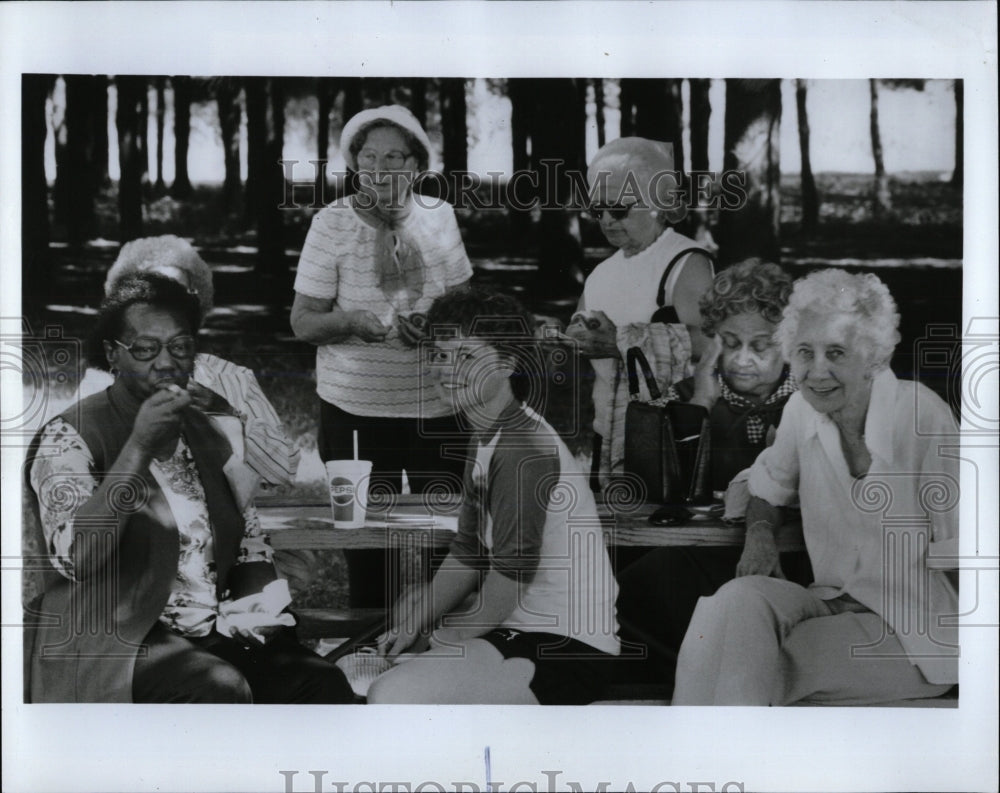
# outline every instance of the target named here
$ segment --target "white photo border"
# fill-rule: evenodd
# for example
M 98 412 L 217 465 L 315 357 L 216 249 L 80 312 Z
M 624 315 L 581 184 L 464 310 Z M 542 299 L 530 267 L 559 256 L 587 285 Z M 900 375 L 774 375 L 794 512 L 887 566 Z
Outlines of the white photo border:
M 14 791 L 213 791 L 218 790 L 313 791 L 316 770 L 323 790 L 391 790 L 393 782 L 427 790 L 486 789 L 485 748 L 490 747 L 492 783 L 524 790 L 596 789 L 605 780 L 610 790 L 665 790 L 996 790 L 997 746 L 997 629 L 963 629 L 959 709 L 792 709 L 283 707 L 24 706 L 20 701 L 20 629 L 3 628 L 3 789 Z M 343 75 L 384 76 L 594 76 L 846 78 L 890 77 L 965 79 L 964 318 L 988 317 L 995 333 L 997 310 L 997 102 L 996 7 L 994 3 L 684 2 L 660 3 L 236 3 L 200 3 L 6 3 L 0 9 L 0 171 L 3 181 L 0 227 L 3 318 L 20 315 L 20 91 L 21 73 Z M 978 453 L 981 504 L 963 504 L 963 514 L 987 529 L 986 547 L 972 548 L 963 534 L 963 553 L 996 557 L 996 449 Z M 4 447 L 3 557 L 20 555 L 18 472 Z M 997 615 L 996 572 L 963 579 L 962 610 Z M 3 625 L 20 623 L 18 576 L 3 571 Z M 20 400 L 20 389 L 4 380 L 4 399 Z

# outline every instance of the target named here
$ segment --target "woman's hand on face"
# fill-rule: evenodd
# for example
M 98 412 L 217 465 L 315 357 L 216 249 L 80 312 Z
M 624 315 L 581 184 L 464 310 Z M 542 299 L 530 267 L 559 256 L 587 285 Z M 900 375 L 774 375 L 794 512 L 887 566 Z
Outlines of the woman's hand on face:
M 362 340 L 368 342 L 376 342 L 384 340 L 389 330 L 373 312 L 365 310 L 350 311 L 350 326 L 353 334 Z
M 720 389 L 716 375 L 718 363 L 722 352 L 722 341 L 720 336 L 718 334 L 707 338 L 708 346 L 695 368 L 694 373 L 694 394 L 690 402 L 701 405 L 711 410 L 720 395 Z
M 176 446 L 180 431 L 182 410 L 192 404 L 192 399 L 188 392 L 172 384 L 160 388 L 143 402 L 137 414 L 131 435 L 131 439 L 144 454 L 159 458 L 170 454 Z
M 780 565 L 780 555 L 777 548 L 773 533 L 770 528 L 756 528 L 750 527 L 747 531 L 744 548 L 736 569 L 736 577 L 752 575 L 774 576 L 781 579 L 785 578 Z

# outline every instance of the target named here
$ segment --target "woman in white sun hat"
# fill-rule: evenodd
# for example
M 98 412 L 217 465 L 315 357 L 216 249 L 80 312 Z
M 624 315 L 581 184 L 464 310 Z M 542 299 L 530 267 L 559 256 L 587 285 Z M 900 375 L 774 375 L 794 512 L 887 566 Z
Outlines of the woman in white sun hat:
M 373 461 L 372 486 L 399 492 L 404 469 L 413 493 L 460 481 L 462 462 L 447 455 L 441 442 L 458 429 L 452 408 L 444 403 L 423 374 L 419 353 L 422 315 L 439 295 L 466 284 L 473 274 L 451 206 L 444 201 L 414 196 L 412 188 L 416 178 L 430 167 L 431 147 L 425 131 L 410 111 L 396 104 L 362 111 L 346 122 L 339 146 L 349 170 L 357 174 L 359 191 L 333 203 L 315 215 L 298 264 L 291 324 L 296 336 L 317 346 L 317 390 L 320 400 L 319 450 L 322 461 L 352 457 L 354 431 L 358 432 L 360 458 Z M 379 576 L 355 574 L 352 562 L 351 599 L 353 606 L 379 605 L 385 592 Z

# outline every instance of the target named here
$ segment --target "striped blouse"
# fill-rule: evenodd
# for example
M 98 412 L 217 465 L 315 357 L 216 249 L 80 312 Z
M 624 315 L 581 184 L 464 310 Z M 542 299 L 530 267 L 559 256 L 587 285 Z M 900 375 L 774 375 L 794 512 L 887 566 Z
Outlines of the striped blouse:
M 450 414 L 453 410 L 440 399 L 422 369 L 419 350 L 404 345 L 395 326 L 397 314 L 427 311 L 434 299 L 469 279 L 472 273 L 451 205 L 441 201 L 415 196 L 414 207 L 402 226 L 420 251 L 424 269 L 422 293 L 415 298 L 401 291 L 388 293 L 379 286 L 375 263 L 376 230 L 355 213 L 348 198 L 335 202 L 314 217 L 302 251 L 294 287 L 297 293 L 314 298 L 334 301 L 342 310 L 369 310 L 392 330 L 382 342 L 365 342 L 353 337 L 337 343 L 317 347 L 317 392 L 320 398 L 354 415 L 392 417 L 436 417 Z

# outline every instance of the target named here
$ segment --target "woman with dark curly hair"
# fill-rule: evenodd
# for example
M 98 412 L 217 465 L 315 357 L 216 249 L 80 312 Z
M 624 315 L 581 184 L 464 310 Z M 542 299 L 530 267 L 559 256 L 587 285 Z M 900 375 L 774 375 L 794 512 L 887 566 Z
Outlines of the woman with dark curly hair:
M 776 428 L 784 405 L 796 387 L 773 336 L 792 288 L 792 278 L 775 264 L 750 259 L 727 268 L 716 276 L 711 287 L 701 298 L 702 333 L 708 340 L 708 346 L 692 377 L 681 381 L 667 391 L 668 398 L 700 405 L 709 411 L 711 434 L 711 486 L 714 491 L 724 491 L 733 477 L 752 463 Z
M 712 286 L 701 299 L 702 332 L 709 342 L 693 376 L 679 382 L 666 391 L 668 398 L 700 405 L 708 411 L 710 429 L 711 489 L 723 492 L 736 475 L 748 468 L 773 437 L 784 407 L 796 387 L 774 335 L 792 289 L 792 278 L 775 264 L 750 259 L 727 268 L 715 277 Z M 677 653 L 699 596 L 709 596 L 734 577 L 742 553 L 740 548 L 695 548 L 673 547 L 652 550 L 625 569 L 619 576 L 620 592 L 618 603 L 623 639 L 646 645 L 659 677 L 672 680 Z M 782 553 L 782 567 L 792 580 L 808 585 L 811 573 L 804 551 Z

